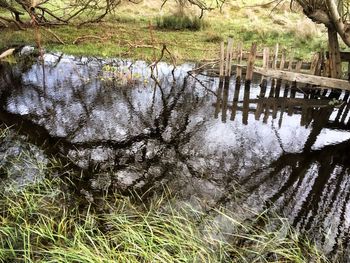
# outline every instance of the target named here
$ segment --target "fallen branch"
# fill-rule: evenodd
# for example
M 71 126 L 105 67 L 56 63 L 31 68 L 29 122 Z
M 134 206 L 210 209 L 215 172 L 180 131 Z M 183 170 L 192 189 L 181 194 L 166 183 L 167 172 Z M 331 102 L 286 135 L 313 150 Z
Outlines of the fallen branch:
M 16 21 L 12 19 L 9 19 L 4 17 L 0 17 L 0 19 L 7 22 L 8 23 L 14 23 L 17 27 L 19 30 L 24 30 L 24 28 Z
M 206 67 L 211 65 L 213 69 L 214 65 L 218 64 L 219 61 L 217 60 L 218 61 L 214 61 L 206 63 L 200 66 L 189 71 L 188 72 L 188 73 L 197 72 L 205 68 L 206 68 Z
M 51 30 L 47 28 L 43 27 L 41 27 L 41 28 L 53 35 L 56 40 L 63 45 L 65 45 L 65 42 L 55 33 Z
M 2 21 L 0 19 L 0 25 L 1 25 L 6 28 L 8 28 L 8 25 Z
M 11 48 L 7 50 L 0 54 L 0 60 L 9 56 L 13 54 L 15 50 L 15 48 Z
M 143 44 L 138 45 L 140 44 L 133 44 L 129 42 L 128 41 L 127 45 L 132 48 L 150 48 L 158 50 L 160 50 L 160 48 L 156 46 Z
M 107 40 L 107 38 L 104 38 L 92 35 L 87 35 L 85 36 L 77 37 L 73 42 L 72 44 L 77 44 L 81 41 L 85 40 L 86 39 L 94 39 L 103 40 Z

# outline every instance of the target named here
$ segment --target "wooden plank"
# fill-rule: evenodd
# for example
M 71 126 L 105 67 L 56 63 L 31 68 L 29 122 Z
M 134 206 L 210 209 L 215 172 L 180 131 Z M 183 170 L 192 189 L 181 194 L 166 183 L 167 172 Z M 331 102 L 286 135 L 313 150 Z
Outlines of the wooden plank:
M 307 102 L 306 108 L 307 107 L 312 107 L 310 108 L 317 107 L 325 106 L 329 107 L 329 100 L 323 99 L 308 99 L 306 100 L 302 98 L 261 98 L 257 99 L 250 99 L 248 102 L 252 104 L 261 102 L 266 103 L 278 102 L 278 104 L 292 105 L 295 106 L 302 106 L 305 101 Z M 241 102 L 243 101 L 238 101 Z
M 244 95 L 243 100 L 243 110 L 242 119 L 242 123 L 246 125 L 248 124 L 249 107 L 250 91 L 250 83 L 251 82 L 247 81 L 245 83 Z
M 265 47 L 263 51 L 263 68 L 268 68 L 269 64 L 269 48 L 267 47 Z
M 340 56 L 342 61 L 346 62 L 350 62 L 350 52 L 340 52 Z M 326 55 L 328 57 L 329 57 L 329 53 L 327 50 Z
M 254 43 L 252 45 L 250 54 L 248 59 L 247 66 L 246 81 L 251 81 L 253 76 L 254 65 L 256 56 L 257 45 L 258 44 Z
M 316 108 L 331 107 L 329 104 L 329 100 L 323 99 L 306 99 L 306 100 L 302 98 L 269 98 L 255 99 L 251 99 L 249 98 L 247 102 L 247 103 L 252 104 L 262 103 L 267 104 L 272 104 L 277 103 L 278 107 L 280 107 L 284 104 L 285 105 L 291 105 L 295 107 L 302 108 L 300 107 L 304 106 L 307 108 Z M 240 103 L 244 103 L 244 97 L 243 100 L 238 100 L 235 102 Z M 216 103 L 214 101 L 211 105 L 215 107 Z M 237 108 L 242 110 L 244 108 Z M 227 105 L 230 107 L 233 105 Z
M 322 72 L 322 68 L 324 65 L 324 53 L 325 52 L 321 51 L 319 52 L 318 53 L 318 59 L 316 63 L 315 71 L 312 73 L 315 75 L 321 76 Z
M 284 48 L 281 55 L 281 60 L 279 66 L 279 68 L 280 70 L 284 70 L 285 66 L 286 55 L 286 51 Z M 275 92 L 275 96 L 277 99 L 280 95 L 280 90 L 282 85 L 282 81 L 281 79 L 277 79 Z
M 233 43 L 233 39 L 231 38 L 229 38 L 226 52 L 226 58 L 224 84 L 223 96 L 222 105 L 222 120 L 225 124 L 227 117 L 227 108 L 229 91 L 229 87 L 231 70 L 231 62 Z
M 284 70 L 285 66 L 286 54 L 286 52 L 285 48 L 282 52 L 281 59 L 279 66 L 280 71 L 281 70 Z
M 342 104 L 338 110 L 337 117 L 336 115 L 335 122 L 339 122 L 340 118 L 343 113 L 344 109 L 346 105 L 346 103 L 349 97 L 350 93 L 348 92 L 346 92 L 344 97 L 343 99 L 344 103 Z
M 224 62 L 225 58 L 224 55 L 225 57 L 224 51 L 225 47 L 224 46 L 224 42 L 221 42 L 220 47 L 220 60 L 219 73 L 221 78 L 224 74 Z
M 259 97 L 261 98 L 265 97 L 267 86 L 267 80 L 264 75 L 263 77 L 262 75 L 261 79 L 260 88 L 260 92 Z M 265 47 L 263 51 L 263 68 L 268 68 L 269 66 L 269 48 L 267 47 Z M 262 105 L 258 105 L 258 107 L 262 107 Z M 260 114 L 259 116 L 256 116 L 256 118 L 259 118 Z M 256 111 L 259 112 L 260 109 Z
M 272 62 L 272 69 L 277 69 L 277 63 L 278 57 L 279 47 L 278 43 L 277 43 L 274 50 L 274 56 Z M 269 97 L 274 97 L 276 92 L 276 87 L 277 81 L 274 77 L 271 82 L 270 92 L 269 93 Z M 272 104 L 271 106 L 273 106 Z
M 270 106 L 270 104 L 266 104 L 265 107 L 264 112 L 263 123 L 267 123 L 268 118 L 269 116 L 270 110 L 269 112 Z
M 320 56 L 320 54 L 319 53 L 315 53 L 313 57 L 313 59 L 311 63 L 310 72 L 310 74 L 314 75 L 318 75 L 316 74 L 317 72 L 317 67 L 319 62 Z
M 218 115 L 220 111 L 222 104 L 222 94 L 224 83 L 224 72 L 225 52 L 224 54 L 225 49 L 224 42 L 221 42 L 220 49 L 220 64 L 219 68 L 220 68 L 219 74 L 220 74 L 219 80 L 219 84 L 217 92 L 217 99 L 216 106 L 214 114 L 214 118 L 218 118 Z
M 346 107 L 344 111 L 340 122 L 343 123 L 345 123 L 345 121 L 348 116 L 350 109 L 350 105 L 349 102 L 346 106 Z
M 287 70 L 288 68 L 288 71 L 292 71 L 294 60 L 293 62 L 293 57 L 291 54 L 289 61 L 288 66 Z
M 348 81 L 339 79 L 317 76 L 301 73 L 270 69 L 266 69 L 259 67 L 254 67 L 254 72 L 269 77 L 276 78 L 280 78 L 284 80 L 300 83 L 310 84 L 321 87 L 326 87 L 330 88 L 346 90 L 350 91 L 350 84 Z
M 340 56 L 342 61 L 346 62 L 350 62 L 350 52 L 340 52 Z M 310 69 L 311 65 L 312 62 L 303 62 L 302 66 L 302 70 L 306 70 Z M 249 56 L 249 52 L 247 51 L 242 51 L 242 57 L 243 59 L 247 59 Z M 256 57 L 258 59 L 262 59 L 263 57 L 263 52 L 257 52 Z M 329 57 L 329 51 L 325 52 L 326 57 Z M 280 61 L 277 61 L 277 65 L 279 65 Z M 295 63 L 293 66 L 295 67 Z
M 238 65 L 240 65 L 242 64 L 242 59 L 243 57 L 242 52 L 243 44 L 241 42 L 238 44 L 237 51 L 237 57 L 236 57 Z M 236 68 L 236 77 L 237 77 L 241 78 L 242 76 L 242 67 L 237 66 L 239 67 Z
M 226 56 L 226 63 L 225 74 L 226 76 L 230 76 L 231 74 L 232 55 L 233 41 L 233 39 L 232 38 L 228 38 L 228 42 Z
M 263 51 L 263 68 L 268 68 L 269 66 L 269 48 L 267 47 L 265 47 Z M 261 79 L 261 85 L 260 83 L 261 89 L 261 93 L 264 85 L 265 86 L 265 90 L 266 92 L 266 88 L 267 82 L 265 76 L 262 76 Z
M 237 107 L 239 96 L 241 84 L 240 81 L 240 76 L 238 76 L 236 80 L 235 90 L 234 92 L 234 96 L 232 104 L 232 109 L 231 120 L 234 120 L 235 118 Z
M 304 70 L 309 70 L 311 65 L 311 62 L 303 62 L 302 65 L 301 69 Z M 242 58 L 243 60 L 247 60 L 249 56 L 249 52 L 247 51 L 242 51 Z M 256 55 L 256 59 L 262 60 L 263 58 L 263 52 L 261 53 L 257 53 Z M 280 65 L 281 60 L 277 60 L 277 65 Z M 293 66 L 295 69 L 296 62 L 293 62 Z
M 227 119 L 227 107 L 228 103 L 229 89 L 229 80 L 230 80 L 228 76 L 226 76 L 224 87 L 223 93 L 222 106 L 222 122 L 224 122 L 225 123 Z
M 277 69 L 278 54 L 279 50 L 279 44 L 277 43 L 275 47 L 273 60 L 272 67 L 273 69 Z
M 302 63 L 302 61 L 298 61 L 295 68 L 295 72 L 299 73 L 301 69 L 303 61 Z

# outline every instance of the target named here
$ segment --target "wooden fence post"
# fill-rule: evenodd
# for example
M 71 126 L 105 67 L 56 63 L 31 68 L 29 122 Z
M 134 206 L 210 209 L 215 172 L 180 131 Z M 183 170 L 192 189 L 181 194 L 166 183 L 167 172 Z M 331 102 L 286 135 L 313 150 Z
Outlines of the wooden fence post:
M 245 82 L 245 86 L 243 102 L 243 110 L 242 121 L 244 125 L 248 124 L 249 107 L 250 89 L 251 81 L 253 77 L 254 64 L 255 62 L 257 48 L 257 44 L 253 42 L 251 49 L 248 59 L 247 64 L 247 69 Z
M 255 120 L 259 120 L 260 118 L 260 116 L 264 108 L 264 100 L 266 92 L 267 84 L 267 80 L 265 76 L 262 76 L 260 87 L 259 101 L 258 101 L 255 113 Z M 266 46 L 263 50 L 263 65 L 262 65 L 264 69 L 268 69 L 269 67 L 269 48 L 267 47 Z
M 225 53 L 224 54 L 225 49 L 224 42 L 221 42 L 220 47 L 220 56 L 219 75 L 219 86 L 217 92 L 217 99 L 215 111 L 214 116 L 216 118 L 218 118 L 218 115 L 220 111 L 222 101 L 221 96 L 222 98 L 222 93 L 224 82 L 224 71 Z
M 237 105 L 239 97 L 241 83 L 242 73 L 242 68 L 239 66 L 237 66 L 236 71 L 236 81 L 234 95 L 232 105 L 231 114 L 231 118 L 229 118 L 233 121 L 235 118 L 237 109 Z M 243 52 L 242 49 L 243 45 L 240 41 L 238 44 L 236 57 L 237 65 L 241 65 L 242 63 Z
M 246 79 L 246 83 L 247 81 L 251 82 L 253 75 L 254 66 L 256 55 L 257 48 L 257 44 L 255 43 L 253 43 L 248 57 L 247 66 Z
M 225 72 L 224 85 L 223 97 L 222 104 L 222 120 L 225 124 L 227 117 L 227 106 L 228 102 L 229 88 L 231 71 L 232 55 L 233 43 L 233 39 L 229 37 L 228 42 L 226 56 Z

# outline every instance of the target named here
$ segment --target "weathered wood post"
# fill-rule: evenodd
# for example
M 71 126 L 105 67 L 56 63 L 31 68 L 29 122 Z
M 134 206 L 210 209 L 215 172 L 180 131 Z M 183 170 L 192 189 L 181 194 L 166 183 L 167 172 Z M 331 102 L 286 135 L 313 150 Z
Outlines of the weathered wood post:
M 345 121 L 347 117 L 348 113 L 349 115 L 350 107 L 350 103 L 347 103 L 346 106 L 346 108 L 344 109 L 342 117 L 340 122 L 343 123 L 345 123 Z M 350 123 L 350 120 L 347 122 Z
M 243 115 L 242 120 L 243 124 L 247 124 L 248 122 L 249 107 L 249 103 L 250 87 L 253 76 L 254 70 L 254 66 L 256 55 L 257 48 L 257 44 L 253 42 L 248 58 L 247 65 L 247 69 L 245 81 L 245 86 L 243 102 Z
M 290 98 L 295 98 L 296 94 L 297 85 L 296 81 L 293 81 L 291 88 L 291 91 Z M 296 64 L 295 69 L 294 71 L 298 73 L 300 72 L 302 65 L 302 61 L 298 60 Z M 288 109 L 288 114 L 290 117 L 293 113 L 294 107 L 292 106 L 291 105 Z
M 263 69 L 268 69 L 269 67 L 269 48 L 267 47 L 266 46 L 263 50 Z M 261 90 L 260 91 L 259 97 L 265 97 L 267 85 L 267 78 L 264 76 L 263 75 L 261 81 L 260 86 Z
M 279 67 L 280 70 L 284 70 L 286 57 L 286 51 L 287 50 L 283 49 L 280 62 Z M 278 98 L 280 95 L 280 91 L 282 83 L 282 80 L 280 79 L 278 79 L 276 84 L 275 97 L 276 98 Z
M 344 110 L 347 105 L 347 101 L 349 97 L 350 93 L 349 91 L 346 91 L 343 99 L 344 102 L 343 103 L 338 110 L 337 117 L 336 115 L 335 121 L 336 123 L 340 123 L 340 118 L 342 115 L 343 114 L 344 121 L 345 121 L 346 115 L 348 114 L 344 114 L 342 113 L 347 113 Z M 345 115 L 345 119 L 344 117 Z
M 222 93 L 224 82 L 224 64 L 225 56 L 224 52 L 225 48 L 224 46 L 224 42 L 221 42 L 220 47 L 220 53 L 219 72 L 219 84 L 217 92 L 217 100 L 214 115 L 215 118 L 218 118 L 218 114 L 219 114 L 222 102 Z
M 242 73 L 242 68 L 239 66 L 237 66 L 236 71 L 236 79 L 234 95 L 232 105 L 231 120 L 233 121 L 235 118 L 237 109 L 237 105 L 239 97 L 240 89 L 241 85 Z M 236 58 L 237 65 L 241 65 L 242 64 L 243 54 L 243 45 L 241 42 L 238 44 Z
M 266 92 L 267 84 L 267 80 L 265 76 L 262 76 L 261 82 L 260 84 L 260 88 L 259 101 L 258 101 L 256 110 L 255 115 L 255 119 L 258 120 L 260 119 L 260 116 L 264 108 L 264 100 Z M 269 67 L 269 48 L 267 47 L 266 46 L 263 50 L 263 69 L 268 69 Z
M 318 52 L 314 54 L 311 64 L 310 69 L 310 74 L 313 75 L 318 75 L 318 74 L 320 71 L 320 52 Z M 309 90 L 306 90 L 310 93 L 310 98 L 314 98 L 319 94 L 319 90 L 318 89 L 314 89 L 312 85 L 307 85 L 308 88 L 309 86 Z M 304 96 L 308 98 L 309 96 Z
M 301 117 L 300 124 L 301 126 L 305 126 L 307 122 L 308 112 L 308 108 L 309 108 L 307 104 L 307 99 L 304 99 L 301 106 L 302 111 L 301 112 Z
M 264 111 L 263 123 L 267 123 L 267 121 L 269 116 L 270 108 L 271 104 L 270 106 L 269 98 L 267 98 L 266 101 Z
M 287 100 L 289 93 L 290 88 L 291 86 L 289 81 L 285 81 L 284 89 L 283 94 L 283 96 L 284 100 L 281 106 L 281 112 L 279 122 L 279 127 L 283 126 L 282 125 L 283 117 L 284 112 L 288 110 L 293 106 L 289 105 L 288 106 Z M 288 71 L 292 71 L 294 59 L 293 61 L 293 54 L 289 56 L 288 66 L 287 69 Z
M 288 90 L 287 86 L 288 84 L 286 82 L 285 87 L 283 93 L 283 99 L 281 103 L 281 108 L 280 117 L 278 123 L 279 127 L 281 127 L 282 126 L 283 116 L 284 113 L 286 108 L 286 103 L 285 99 L 288 95 Z M 283 49 L 281 58 L 280 67 L 279 65 L 280 70 L 285 70 L 286 58 L 286 49 Z M 280 89 L 282 85 L 282 80 L 280 79 L 278 79 L 277 86 L 276 90 L 278 90 L 278 97 L 280 93 Z M 290 64 L 290 61 L 289 62 Z
M 275 47 L 273 60 L 272 63 L 272 69 L 277 69 L 277 64 L 279 48 L 279 44 L 277 43 Z M 269 97 L 273 97 L 275 96 L 276 80 L 274 77 L 271 82 L 271 86 L 269 94 Z
M 287 98 L 289 93 L 290 87 L 290 82 L 288 81 L 286 81 L 283 95 L 284 98 Z M 293 56 L 292 54 L 289 58 L 288 67 L 287 71 L 288 69 L 288 71 L 292 71 L 293 61 Z
M 229 37 L 228 42 L 226 56 L 225 66 L 224 89 L 223 93 L 222 112 L 222 121 L 225 122 L 226 122 L 227 116 L 227 109 L 229 90 L 230 79 L 231 75 L 232 59 L 233 39 Z
M 279 119 L 278 124 L 280 129 L 281 128 L 283 119 L 283 117 L 286 107 L 286 102 L 284 97 L 281 104 L 281 110 Z

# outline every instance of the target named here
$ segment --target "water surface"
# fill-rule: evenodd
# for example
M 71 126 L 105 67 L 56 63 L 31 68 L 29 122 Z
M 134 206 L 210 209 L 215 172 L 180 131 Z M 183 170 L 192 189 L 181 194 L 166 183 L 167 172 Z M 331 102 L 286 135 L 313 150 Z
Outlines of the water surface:
M 350 206 L 349 152 L 350 148 L 349 95 L 324 91 L 320 93 L 285 89 L 285 82 L 279 91 L 272 89 L 270 80 L 265 95 L 261 93 L 259 78 L 248 88 L 241 84 L 238 91 L 234 75 L 228 88 L 219 88 L 219 78 L 201 74 L 187 73 L 196 65 L 186 64 L 176 67 L 161 62 L 152 73 L 152 68 L 144 62 L 137 62 L 68 56 L 59 54 L 46 54 L 44 66 L 36 60 L 32 63 L 0 64 L 0 121 L 28 137 L 32 145 L 44 149 L 37 157 L 41 160 L 43 154 L 64 157 L 75 167 L 88 172 L 86 183 L 80 187 L 85 191 L 96 191 L 114 189 L 124 192 L 135 189 L 141 193 L 162 191 L 165 185 L 181 199 L 197 205 L 208 211 L 212 208 L 223 206 L 244 216 L 245 210 L 260 212 L 269 207 L 289 219 L 292 224 L 315 239 L 327 254 L 335 251 L 340 247 L 349 248 Z M 0 151 L 5 157 L 13 147 L 1 145 Z

